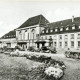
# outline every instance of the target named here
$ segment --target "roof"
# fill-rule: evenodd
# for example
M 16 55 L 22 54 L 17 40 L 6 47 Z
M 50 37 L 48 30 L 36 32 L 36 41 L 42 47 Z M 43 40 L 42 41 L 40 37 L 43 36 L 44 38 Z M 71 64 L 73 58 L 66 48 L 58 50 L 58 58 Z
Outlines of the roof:
M 63 27 L 72 26 L 74 24 L 78 26 L 79 24 L 80 26 L 80 17 L 76 17 L 75 19 L 74 17 L 74 22 L 72 22 L 72 19 L 68 19 L 55 22 L 48 24 L 48 27 L 51 28 L 56 28 Z
M 75 17 L 74 20 L 74 22 L 72 22 L 72 19 L 68 19 L 55 22 L 47 24 L 47 25 L 43 31 L 42 31 L 41 35 L 47 35 L 52 34 L 56 34 L 69 33 L 76 32 L 80 32 L 80 27 L 79 29 L 80 23 L 80 17 Z M 75 26 L 75 29 L 73 31 L 72 27 Z M 60 29 L 63 28 L 63 30 L 61 32 Z M 68 27 L 68 30 L 65 29 Z M 57 31 L 54 30 L 57 28 Z M 50 31 L 51 30 L 53 31 Z M 47 33 L 47 31 L 48 31 L 48 32 Z
M 5 39 L 12 38 L 16 38 L 16 31 L 14 30 L 11 31 L 1 37 L 1 39 Z
M 45 25 L 45 24 L 50 22 L 42 15 L 39 15 L 32 17 L 25 21 L 19 28 L 22 28 L 31 26 L 39 24 L 41 27 L 41 25 Z

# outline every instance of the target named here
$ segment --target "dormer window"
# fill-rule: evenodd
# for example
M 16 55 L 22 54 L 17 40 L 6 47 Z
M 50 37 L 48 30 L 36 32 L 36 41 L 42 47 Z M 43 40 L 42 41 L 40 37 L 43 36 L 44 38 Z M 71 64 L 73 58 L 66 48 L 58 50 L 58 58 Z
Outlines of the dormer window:
M 80 25 L 79 28 L 80 30 Z
M 66 30 L 69 30 L 68 26 L 67 28 L 66 26 Z
M 63 31 L 63 28 L 60 28 L 60 31 Z
M 55 29 L 55 32 L 57 32 L 57 29 Z
M 44 33 L 44 30 L 41 32 Z
M 73 26 L 72 28 L 74 31 L 75 27 L 75 26 Z
M 50 31 L 51 32 L 53 32 L 52 28 Z
M 46 33 L 48 33 L 48 30 L 46 30 Z

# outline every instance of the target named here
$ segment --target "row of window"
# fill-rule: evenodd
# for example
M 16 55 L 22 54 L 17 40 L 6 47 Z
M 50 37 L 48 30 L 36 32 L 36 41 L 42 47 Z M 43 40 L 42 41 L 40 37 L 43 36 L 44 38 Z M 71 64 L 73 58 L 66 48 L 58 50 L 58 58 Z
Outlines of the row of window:
M 31 29 L 31 32 L 34 32 L 35 30 L 36 29 Z M 25 32 L 29 31 L 27 30 L 29 29 L 25 30 Z M 23 32 L 21 31 L 20 29 L 19 33 Z
M 71 41 L 71 47 L 74 47 L 74 41 Z M 68 47 L 68 43 L 69 42 L 65 41 L 65 47 Z M 78 41 L 78 47 L 80 47 L 80 41 Z M 62 42 L 59 42 L 59 46 L 62 46 Z M 56 44 L 58 43 L 54 42 L 54 46 L 58 45 Z
M 72 34 L 70 35 L 71 39 L 74 39 L 74 34 Z M 49 38 L 46 36 L 45 35 L 45 39 L 49 39 L 52 38 L 52 36 L 49 36 Z M 68 39 L 68 35 L 64 35 L 65 39 Z M 59 35 L 59 39 L 62 39 L 62 35 Z M 80 34 L 78 34 L 77 38 L 80 39 Z M 56 37 L 58 36 L 54 36 L 54 40 Z M 43 39 L 43 37 L 40 38 Z
M 51 33 L 54 32 L 57 32 L 58 30 L 58 28 L 54 29 L 55 30 L 53 31 L 53 29 L 51 29 L 50 30 Z M 69 30 L 69 27 L 66 27 L 65 29 L 66 31 Z M 72 30 L 75 30 L 75 26 L 74 27 L 73 25 Z M 62 28 L 61 26 L 60 31 L 63 31 L 63 27 Z M 49 31 L 49 29 L 47 29 L 46 32 L 47 34 Z M 78 29 L 80 29 L 80 26 L 78 26 Z M 41 32 L 44 33 L 44 30 Z
M 9 36 L 4 36 L 4 38 L 9 38 L 16 37 L 16 35 L 7 35 Z

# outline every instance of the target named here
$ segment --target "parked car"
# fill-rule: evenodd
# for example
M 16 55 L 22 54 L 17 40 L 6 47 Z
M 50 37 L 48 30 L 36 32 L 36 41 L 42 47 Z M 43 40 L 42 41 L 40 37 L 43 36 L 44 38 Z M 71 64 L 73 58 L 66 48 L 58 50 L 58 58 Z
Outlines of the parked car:
M 49 47 L 50 53 L 56 53 L 57 51 L 55 47 Z
M 6 48 L 8 49 L 4 51 L 4 54 L 9 54 L 15 50 L 14 48 Z
M 41 47 L 41 52 L 50 53 L 56 53 L 57 52 L 55 47 L 52 47 L 45 46 Z
M 41 48 L 41 52 L 48 53 L 49 53 L 49 48 L 45 46 L 42 46 Z
M 29 47 L 27 50 L 33 52 L 40 52 L 40 49 L 34 46 Z

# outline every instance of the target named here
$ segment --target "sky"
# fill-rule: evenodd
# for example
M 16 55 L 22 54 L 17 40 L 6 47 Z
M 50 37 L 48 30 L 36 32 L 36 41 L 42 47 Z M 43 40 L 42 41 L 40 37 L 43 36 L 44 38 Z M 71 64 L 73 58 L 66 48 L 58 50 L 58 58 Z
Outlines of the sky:
M 10 0 L 12 1 L 8 0 L 4 0 L 2 1 L 0 0 L 0 37 L 12 30 L 17 28 L 24 22 L 29 18 L 37 15 L 41 14 L 51 22 L 54 22 L 67 19 L 72 18 L 72 16 L 76 17 L 80 17 L 80 2 L 78 1 L 73 2 L 71 1 L 66 2 L 68 1 L 34 1 L 18 0 Z

